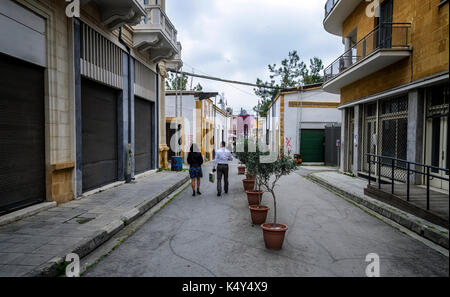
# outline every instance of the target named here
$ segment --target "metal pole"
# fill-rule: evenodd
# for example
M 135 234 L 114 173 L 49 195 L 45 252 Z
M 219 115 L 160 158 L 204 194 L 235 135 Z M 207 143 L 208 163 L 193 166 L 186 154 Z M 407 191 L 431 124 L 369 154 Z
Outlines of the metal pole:
M 430 167 L 427 167 L 427 210 L 431 209 L 430 208 Z
M 394 194 L 394 171 L 395 161 L 393 158 L 391 163 L 392 165 L 391 178 L 392 186 L 391 184 L 392 190 L 392 194 Z
M 216 130 L 216 108 L 217 108 L 216 104 L 217 96 L 215 96 L 214 103 L 214 125 L 213 142 L 213 147 L 214 157 L 215 159 L 216 145 L 216 137 L 217 139 Z
M 258 110 L 256 112 L 256 152 L 258 152 L 258 145 L 259 141 L 258 143 L 259 137 L 259 108 L 260 110 L 259 102 L 259 98 L 258 101 Z
M 370 187 L 371 183 L 371 160 L 372 156 L 368 155 L 369 157 L 369 165 L 368 163 L 369 171 L 369 179 L 368 183 Z
M 376 157 L 378 158 L 378 188 L 381 189 L 381 162 L 380 157 Z
M 407 201 L 411 200 L 410 199 L 410 164 L 408 161 L 407 166 Z

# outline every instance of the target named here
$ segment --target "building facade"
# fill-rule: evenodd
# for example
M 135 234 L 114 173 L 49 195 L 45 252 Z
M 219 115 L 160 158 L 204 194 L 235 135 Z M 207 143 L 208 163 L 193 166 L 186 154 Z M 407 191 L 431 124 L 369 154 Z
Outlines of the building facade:
M 79 16 L 74 2 L 54 0 L 5 0 L 0 2 L 0 128 L 2 153 L 0 157 L 0 214 L 10 212 L 32 204 L 47 201 L 66 202 L 102 187 L 132 179 L 136 175 L 164 165 L 165 139 L 165 125 L 161 125 L 161 113 L 164 109 L 164 80 L 168 70 L 181 68 L 181 46 L 177 39 L 177 32 L 165 13 L 165 1 L 129 0 L 117 1 L 95 0 L 80 2 Z
M 167 144 L 170 144 L 169 159 L 174 156 L 179 154 L 186 163 L 186 158 L 192 144 L 196 142 L 206 162 L 214 159 L 214 153 L 220 146 L 220 142 L 228 138 L 227 128 L 229 124 L 229 116 L 224 107 L 213 104 L 218 93 L 191 91 L 166 91 L 166 116 Z M 176 135 L 178 126 L 178 135 Z
M 448 142 L 449 84 L 449 2 L 440 0 L 381 0 L 379 6 L 374 2 L 347 0 L 330 0 L 326 2 L 324 25 L 325 30 L 332 34 L 341 36 L 344 46 L 343 54 L 324 70 L 325 80 L 323 90 L 340 95 L 340 108 L 342 112 L 342 141 L 341 170 L 362 175 L 368 174 L 368 154 L 379 155 L 449 169 Z M 431 186 L 448 190 L 448 182 L 433 178 Z M 411 177 L 411 181 L 419 184 L 424 183 L 423 178 Z M 405 183 L 407 176 L 403 175 L 395 177 Z M 381 166 L 381 175 L 390 175 L 390 171 L 384 171 Z M 448 172 L 437 170 L 436 174 L 446 174 L 448 179 Z M 377 168 L 373 168 L 370 173 L 376 173 Z
M 316 84 L 297 89 L 287 89 L 280 92 L 275 99 L 268 112 L 266 120 L 267 132 L 266 143 L 270 144 L 274 151 L 282 153 L 301 154 L 303 161 L 311 163 L 324 163 L 325 159 L 325 150 L 324 143 L 326 126 L 333 125 L 337 126 L 341 124 L 341 113 L 337 108 L 339 104 L 339 95 L 324 92 L 322 89 L 322 84 Z

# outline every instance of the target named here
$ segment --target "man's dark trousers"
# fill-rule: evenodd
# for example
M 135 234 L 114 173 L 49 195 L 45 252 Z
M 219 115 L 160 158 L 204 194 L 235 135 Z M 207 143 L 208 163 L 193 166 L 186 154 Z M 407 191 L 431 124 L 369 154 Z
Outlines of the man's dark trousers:
M 222 186 L 221 187 L 222 174 L 224 178 L 224 190 L 226 194 L 228 191 L 228 178 L 229 168 L 227 164 L 218 164 L 217 167 L 217 190 L 218 194 L 221 194 Z

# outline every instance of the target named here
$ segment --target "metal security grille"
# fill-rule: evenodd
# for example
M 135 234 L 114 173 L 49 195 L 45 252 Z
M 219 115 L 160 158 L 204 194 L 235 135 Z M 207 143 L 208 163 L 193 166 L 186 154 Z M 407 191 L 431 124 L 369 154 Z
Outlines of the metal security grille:
M 429 94 L 427 102 L 427 118 L 447 116 L 449 112 L 450 94 L 450 89 L 448 85 L 443 86 L 439 86 L 431 88 L 428 91 Z
M 135 94 L 138 96 L 148 100 L 155 101 L 156 99 L 156 74 L 146 66 L 138 61 L 135 61 Z
M 0 54 L 0 179 L 0 216 L 28 205 L 44 201 L 46 196 L 45 161 L 45 123 L 44 100 L 45 93 L 44 86 L 44 69 L 8 56 Z
M 117 46 L 87 25 L 83 23 L 81 33 L 81 74 L 84 76 L 103 83 L 110 86 L 121 89 L 123 87 L 122 54 L 122 50 Z
M 363 171 L 368 173 L 369 167 L 368 163 L 369 161 L 367 154 L 377 154 L 387 158 L 385 159 L 381 158 L 380 167 L 371 166 L 371 173 L 376 174 L 380 169 L 380 176 L 391 179 L 393 175 L 396 181 L 406 182 L 407 178 L 406 167 L 406 163 L 396 160 L 393 167 L 392 158 L 403 160 L 407 160 L 408 121 L 408 95 L 406 94 L 384 100 L 374 103 L 364 105 L 363 136 L 363 154 L 361 154 Z

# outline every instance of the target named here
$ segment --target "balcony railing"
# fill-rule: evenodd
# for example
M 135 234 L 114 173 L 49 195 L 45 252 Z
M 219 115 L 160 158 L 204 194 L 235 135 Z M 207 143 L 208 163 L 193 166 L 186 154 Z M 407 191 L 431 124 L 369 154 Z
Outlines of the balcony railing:
M 336 3 L 340 1 L 341 0 L 327 0 L 327 1 L 325 5 L 325 19 L 328 16 L 334 7 Z
M 382 23 L 369 33 L 363 38 L 337 59 L 324 70 L 324 80 L 326 82 L 334 78 L 353 66 L 359 63 L 376 51 L 385 49 L 396 50 L 404 50 L 410 48 L 410 38 L 409 38 L 411 23 Z M 333 2 L 333 0 L 329 0 L 329 2 Z
M 151 29 L 161 29 L 169 40 L 172 42 L 175 47 L 178 47 L 177 42 L 177 31 L 165 13 L 159 5 L 146 5 L 145 8 L 147 12 L 147 15 L 143 21 L 143 24 L 147 26 Z

